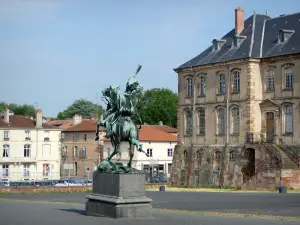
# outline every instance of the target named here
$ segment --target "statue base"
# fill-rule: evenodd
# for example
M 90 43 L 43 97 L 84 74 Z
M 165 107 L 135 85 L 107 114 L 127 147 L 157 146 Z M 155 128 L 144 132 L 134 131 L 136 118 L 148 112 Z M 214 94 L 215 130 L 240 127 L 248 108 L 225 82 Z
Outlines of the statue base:
M 100 216 L 116 218 L 126 218 L 149 217 L 152 215 L 152 207 L 151 205 L 152 199 L 145 197 L 145 174 L 117 173 L 106 173 L 95 171 L 93 175 L 93 185 L 92 194 L 87 196 L 88 201 L 86 203 L 86 214 L 92 216 Z

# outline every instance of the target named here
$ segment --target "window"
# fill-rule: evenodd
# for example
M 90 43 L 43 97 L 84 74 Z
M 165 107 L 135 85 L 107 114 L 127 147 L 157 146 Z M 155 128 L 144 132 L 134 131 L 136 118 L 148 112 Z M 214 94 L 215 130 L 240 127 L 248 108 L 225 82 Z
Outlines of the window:
M 274 83 L 275 76 L 274 75 L 274 70 L 268 70 L 267 73 L 266 87 L 266 91 L 274 91 L 275 88 Z
M 31 135 L 30 131 L 25 131 L 25 140 L 30 140 L 31 139 Z
M 284 43 L 286 39 L 285 34 L 281 29 L 278 34 L 278 38 L 280 43 Z
M 186 115 L 185 122 L 185 132 L 186 136 L 192 136 L 193 125 L 192 122 L 192 112 L 189 110 L 185 112 L 185 117 Z
M 5 157 L 9 157 L 9 154 L 10 146 L 6 144 L 7 145 L 3 145 L 3 152 L 2 156 Z
M 49 176 L 50 174 L 50 164 L 43 164 L 43 176 Z
M 87 141 L 87 134 L 84 134 L 84 141 Z
M 239 71 L 235 71 L 233 72 L 233 76 L 232 91 L 234 93 L 239 93 L 240 91 L 240 73 Z
M 31 146 L 29 145 L 24 145 L 24 157 L 30 157 Z
M 44 158 L 47 158 L 51 156 L 51 146 L 49 145 L 43 145 L 42 149 L 42 153 Z
M 82 146 L 81 154 L 82 158 L 86 158 L 87 154 L 87 150 L 85 146 L 83 148 Z
M 196 155 L 199 166 L 200 165 L 202 161 L 203 155 L 203 151 L 202 150 L 198 150 Z
M 199 127 L 199 135 L 205 135 L 205 109 L 201 109 L 198 111 Z
M 64 136 L 64 140 L 67 141 L 68 141 L 68 134 L 65 133 Z
M 235 161 L 236 159 L 237 154 L 236 153 L 235 151 L 231 151 L 229 154 L 229 160 L 231 161 Z
M 192 97 L 193 95 L 193 79 L 192 77 L 188 77 L 187 79 L 186 77 L 186 88 L 187 94 L 186 92 L 187 97 Z
M 188 157 L 188 153 L 185 149 L 184 154 L 184 159 L 186 160 Z
M 9 140 L 9 131 L 4 131 L 4 140 Z
M 217 112 L 217 134 L 220 135 L 224 135 L 225 133 L 225 110 L 223 108 L 219 108 Z
M 148 157 L 152 157 L 153 156 L 152 151 L 152 149 L 147 149 L 147 151 Z
M 293 68 L 289 67 L 284 70 L 285 80 L 285 88 L 293 88 L 293 74 L 292 69 Z
M 73 157 L 78 157 L 78 147 L 76 146 L 74 146 L 73 151 Z
M 219 83 L 218 92 L 216 92 L 220 95 L 224 95 L 226 91 L 225 82 L 225 74 L 220 74 L 219 77 Z
M 73 141 L 75 142 L 79 141 L 78 140 L 79 135 L 78 134 L 74 134 L 73 137 Z
M 168 149 L 168 157 L 172 157 L 173 155 L 173 149 Z
M 2 165 L 2 176 L 7 177 L 9 176 L 9 165 Z
M 239 112 L 239 108 L 237 107 L 235 108 L 233 108 L 232 111 L 232 134 L 239 134 L 240 121 Z
M 213 41 L 213 49 L 214 51 L 218 51 L 219 49 L 219 43 L 217 41 Z
M 44 141 L 49 141 L 50 137 L 49 139 L 50 135 L 49 137 L 49 131 L 44 131 Z
M 30 165 L 28 164 L 24 164 L 23 169 L 23 176 L 25 177 L 29 177 L 30 175 Z
M 220 161 L 221 159 L 221 152 L 220 151 L 216 151 L 215 154 L 215 161 Z
M 62 151 L 62 155 L 63 157 L 67 157 L 68 151 L 67 150 L 67 146 L 63 146 Z
M 205 96 L 206 94 L 206 78 L 203 74 L 201 77 L 200 75 L 200 80 L 199 91 L 199 95 L 201 96 Z
M 289 106 L 285 106 L 284 111 L 285 109 L 285 132 L 286 134 L 290 134 L 293 133 L 293 108 L 290 104 Z
M 78 172 L 78 163 L 76 162 L 74 162 L 74 168 L 75 166 L 74 172 L 74 176 L 77 176 Z

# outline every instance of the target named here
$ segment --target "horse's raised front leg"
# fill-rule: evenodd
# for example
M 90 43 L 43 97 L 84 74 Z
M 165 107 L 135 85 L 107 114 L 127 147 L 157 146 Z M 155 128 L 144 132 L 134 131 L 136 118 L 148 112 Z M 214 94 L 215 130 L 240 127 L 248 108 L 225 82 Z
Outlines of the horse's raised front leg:
M 130 169 L 132 165 L 132 160 L 134 156 L 134 146 L 130 141 L 129 144 L 129 153 L 130 159 L 127 165 Z
M 130 142 L 135 146 L 136 146 L 138 151 L 141 152 L 145 153 L 147 157 L 149 155 L 147 153 L 143 151 L 142 146 L 138 140 L 134 138 L 129 138 Z

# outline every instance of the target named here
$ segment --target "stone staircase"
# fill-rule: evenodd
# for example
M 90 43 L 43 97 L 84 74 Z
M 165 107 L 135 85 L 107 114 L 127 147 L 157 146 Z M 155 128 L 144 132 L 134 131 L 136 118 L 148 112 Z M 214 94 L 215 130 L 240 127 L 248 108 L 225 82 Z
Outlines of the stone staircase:
M 276 140 L 274 144 L 274 145 L 277 149 L 281 151 L 281 156 L 283 163 L 283 168 L 297 169 L 300 168 L 300 155 L 290 146 L 285 143 L 280 137 L 276 136 Z

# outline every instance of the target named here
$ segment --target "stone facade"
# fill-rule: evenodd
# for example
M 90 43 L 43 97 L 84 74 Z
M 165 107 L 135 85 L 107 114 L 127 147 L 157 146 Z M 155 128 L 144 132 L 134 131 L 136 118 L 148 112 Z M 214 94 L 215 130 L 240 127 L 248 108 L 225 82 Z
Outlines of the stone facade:
M 300 183 L 299 179 L 300 153 L 299 149 L 300 143 L 300 130 L 294 125 L 300 122 L 300 77 L 296 76 L 300 71 L 300 55 L 286 57 L 280 57 L 269 59 L 246 59 L 182 69 L 178 70 L 178 92 L 179 96 L 178 113 L 178 144 L 174 151 L 172 176 L 173 184 L 180 184 L 196 186 L 215 186 L 243 188 L 253 187 L 272 188 L 281 183 L 291 187 L 298 187 Z M 293 88 L 286 88 L 286 68 L 291 68 Z M 221 74 L 224 74 L 226 91 L 222 92 Z M 235 73 L 239 75 L 238 88 L 234 77 Z M 285 179 L 284 171 L 289 171 Z M 270 78 L 270 69 L 274 77 Z M 205 78 L 205 85 L 200 85 Z M 201 110 L 206 113 L 201 115 Z M 291 112 L 287 113 L 288 107 Z M 205 91 L 201 90 L 205 86 Z

